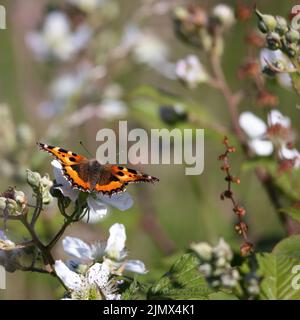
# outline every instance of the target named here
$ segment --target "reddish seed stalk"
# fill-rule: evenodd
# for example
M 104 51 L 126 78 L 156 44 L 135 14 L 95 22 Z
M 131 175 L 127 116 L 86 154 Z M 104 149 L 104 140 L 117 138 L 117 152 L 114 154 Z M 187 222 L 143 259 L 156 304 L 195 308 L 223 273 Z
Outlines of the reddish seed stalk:
M 253 244 L 248 241 L 248 226 L 245 221 L 242 220 L 246 213 L 246 211 L 243 207 L 238 205 L 238 203 L 235 198 L 232 189 L 232 183 L 240 184 L 240 180 L 238 177 L 234 177 L 231 173 L 231 167 L 229 161 L 229 154 L 233 153 L 236 151 L 235 147 L 229 145 L 229 139 L 225 136 L 223 143 L 226 149 L 224 153 L 220 155 L 218 159 L 224 162 L 220 169 L 225 172 L 226 176 L 225 177 L 225 181 L 227 181 L 227 188 L 221 195 L 221 200 L 229 199 L 232 204 L 234 213 L 235 213 L 238 219 L 238 223 L 235 225 L 235 229 L 238 234 L 242 236 L 243 240 L 243 243 L 240 248 L 240 252 L 242 256 L 246 256 L 252 253 L 254 248 Z

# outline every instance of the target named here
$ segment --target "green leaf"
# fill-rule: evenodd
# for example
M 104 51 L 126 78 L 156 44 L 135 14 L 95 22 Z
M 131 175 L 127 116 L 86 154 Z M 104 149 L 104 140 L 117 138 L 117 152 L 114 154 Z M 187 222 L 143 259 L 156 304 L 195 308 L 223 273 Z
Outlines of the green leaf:
M 127 289 L 126 289 L 122 295 L 122 300 L 132 300 L 136 299 L 138 291 L 140 290 L 140 286 L 135 277 L 134 279 Z
M 294 72 L 289 74 L 292 80 L 292 83 L 295 90 L 298 95 L 300 95 L 300 73 L 298 72 Z
M 238 300 L 240 299 L 236 296 L 234 294 L 221 291 L 217 292 L 215 292 L 208 295 L 209 300 Z
M 148 292 L 148 299 L 194 299 L 205 300 L 209 299 L 209 294 L 213 293 L 213 291 L 208 285 L 206 281 L 204 276 L 198 271 L 199 261 L 197 257 L 194 254 L 190 253 L 189 254 L 185 254 L 179 259 L 175 263 L 167 273 L 159 280 L 152 286 Z
M 278 255 L 284 255 L 288 257 L 293 258 L 300 260 L 300 235 L 295 235 L 287 238 L 281 241 L 274 247 L 273 252 L 274 253 Z
M 290 207 L 286 208 L 284 208 L 280 209 L 280 212 L 287 214 L 296 221 L 299 222 L 300 222 L 300 208 Z
M 293 279 L 296 275 L 292 273 L 292 268 L 296 265 L 300 264 L 299 259 L 291 258 L 283 254 L 267 253 L 262 254 L 258 254 L 257 259 L 259 266 L 258 274 L 262 276 L 263 278 L 260 284 L 260 299 L 275 300 L 292 300 L 290 299 L 299 300 L 300 298 L 300 290 L 293 289 L 292 284 Z

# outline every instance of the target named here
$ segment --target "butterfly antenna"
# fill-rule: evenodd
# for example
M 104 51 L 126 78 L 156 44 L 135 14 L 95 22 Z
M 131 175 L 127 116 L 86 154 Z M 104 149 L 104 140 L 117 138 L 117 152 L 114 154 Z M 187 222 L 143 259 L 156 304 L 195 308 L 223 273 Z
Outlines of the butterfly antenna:
M 89 156 L 93 157 L 93 156 L 90 151 L 86 148 L 82 141 L 79 141 L 79 143 L 82 147 L 89 155 Z

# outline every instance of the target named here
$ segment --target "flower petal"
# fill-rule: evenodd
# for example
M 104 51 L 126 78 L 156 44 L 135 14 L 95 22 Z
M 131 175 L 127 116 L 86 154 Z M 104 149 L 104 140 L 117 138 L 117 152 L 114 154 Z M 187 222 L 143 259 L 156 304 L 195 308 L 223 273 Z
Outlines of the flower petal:
M 125 247 L 126 237 L 125 228 L 123 224 L 115 223 L 117 224 L 112 225 L 109 230 L 110 233 L 105 250 L 105 251 L 110 258 L 118 260 L 122 257 L 122 251 L 123 253 Z
M 53 170 L 56 182 L 58 185 L 56 188 L 60 190 L 64 196 L 69 198 L 74 202 L 75 202 L 78 196 L 79 191 L 77 190 L 72 189 L 71 185 L 63 175 L 62 170 L 62 165 L 57 160 L 53 160 L 51 163 L 52 167 L 53 165 Z
M 278 81 L 280 85 L 287 89 L 291 89 L 292 87 L 292 81 L 291 77 L 289 73 L 280 73 L 276 76 L 278 77 Z
M 133 204 L 133 200 L 129 193 L 125 192 L 117 194 L 113 194 L 112 196 L 100 194 L 97 195 L 98 200 L 99 199 L 108 205 L 112 206 L 122 211 L 124 211 L 130 208 Z
M 84 261 L 91 260 L 93 259 L 92 254 L 91 246 L 90 246 L 86 243 L 80 239 L 75 237 L 65 237 L 62 242 L 64 249 L 64 250 L 69 256 L 77 258 Z
M 281 125 L 282 127 L 289 128 L 291 125 L 291 121 L 288 117 L 284 116 L 283 116 L 281 112 L 277 110 L 272 110 L 268 115 L 268 124 L 269 126 L 273 126 L 277 124 Z
M 107 285 L 109 281 L 110 270 L 106 264 L 95 263 L 88 271 L 87 274 L 88 283 L 91 285 L 96 284 L 101 288 L 105 288 Z
M 288 61 L 287 57 L 283 54 L 281 50 L 272 50 L 264 48 L 264 49 L 261 50 L 260 55 L 260 62 L 262 69 L 268 66 L 267 62 L 273 64 L 279 61 L 285 63 Z
M 37 32 L 31 32 L 26 36 L 25 40 L 27 44 L 33 52 L 38 60 L 42 60 L 46 58 L 48 53 L 48 48 L 45 42 L 45 40 L 41 34 Z
M 252 113 L 252 112 L 242 112 L 239 118 L 239 123 L 241 127 L 250 138 L 256 138 L 262 136 L 266 133 L 267 129 L 267 126 L 264 121 Z
M 265 48 L 261 50 L 260 55 L 260 62 L 262 69 L 263 69 L 268 66 L 267 62 L 270 64 L 278 65 L 278 63 L 281 65 L 285 66 L 287 68 L 293 69 L 294 67 L 289 58 L 280 50 L 270 50 Z M 287 89 L 291 89 L 292 87 L 292 80 L 289 73 L 284 72 L 280 72 L 276 74 L 279 84 L 286 88 Z
M 262 156 L 268 156 L 272 154 L 273 150 L 273 143 L 267 140 L 258 139 L 254 139 L 249 142 L 250 149 L 251 148 L 257 155 Z
M 82 279 L 80 275 L 70 270 L 65 264 L 65 263 L 58 259 L 55 263 L 54 268 L 57 275 L 69 289 L 74 290 L 80 290 L 83 283 Z
M 191 88 L 195 88 L 199 83 L 206 82 L 208 79 L 208 75 L 204 68 L 202 64 L 199 60 L 197 56 L 193 55 L 189 55 L 184 59 L 182 59 L 178 61 L 175 68 L 175 72 L 178 78 L 187 83 Z
M 121 295 L 119 294 L 107 294 L 106 296 L 106 300 L 121 300 Z
M 9 240 L 8 239 L 5 234 L 3 230 L 0 229 L 0 240 L 7 241 L 5 240 Z
M 284 159 L 288 159 L 293 160 L 291 159 L 299 158 L 300 156 L 300 154 L 298 150 L 294 148 L 292 149 L 287 148 L 285 145 L 282 145 L 280 150 L 280 154 Z
M 144 274 L 148 272 L 147 271 L 145 265 L 142 261 L 138 260 L 128 260 L 125 264 L 125 270 L 140 274 Z
M 100 221 L 107 213 L 108 209 L 105 203 L 104 203 L 97 198 L 97 196 L 95 199 L 93 195 L 89 195 L 87 199 L 88 209 L 87 209 L 86 208 L 86 213 L 82 220 L 85 222 L 90 223 L 96 223 Z M 88 210 L 89 210 L 89 212 L 87 211 Z
M 104 255 L 105 257 L 105 249 L 103 245 L 102 246 L 101 242 L 97 242 L 93 244 L 92 243 L 91 248 L 93 260 L 97 260 L 103 257 Z

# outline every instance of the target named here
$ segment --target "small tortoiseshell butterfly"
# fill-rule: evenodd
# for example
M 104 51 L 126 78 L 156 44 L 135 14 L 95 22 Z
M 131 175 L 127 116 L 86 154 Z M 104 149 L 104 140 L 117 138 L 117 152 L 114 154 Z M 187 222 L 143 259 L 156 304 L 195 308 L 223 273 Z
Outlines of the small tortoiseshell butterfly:
M 144 182 L 150 182 L 152 183 L 160 181 L 155 177 L 121 166 L 108 164 L 102 165 L 95 159 L 88 159 L 85 157 L 58 147 L 51 146 L 41 143 L 37 143 L 41 150 L 45 151 L 53 155 L 61 164 L 64 177 L 68 180 L 73 188 L 86 192 L 101 192 L 110 195 L 125 191 L 126 187 L 129 183 Z

